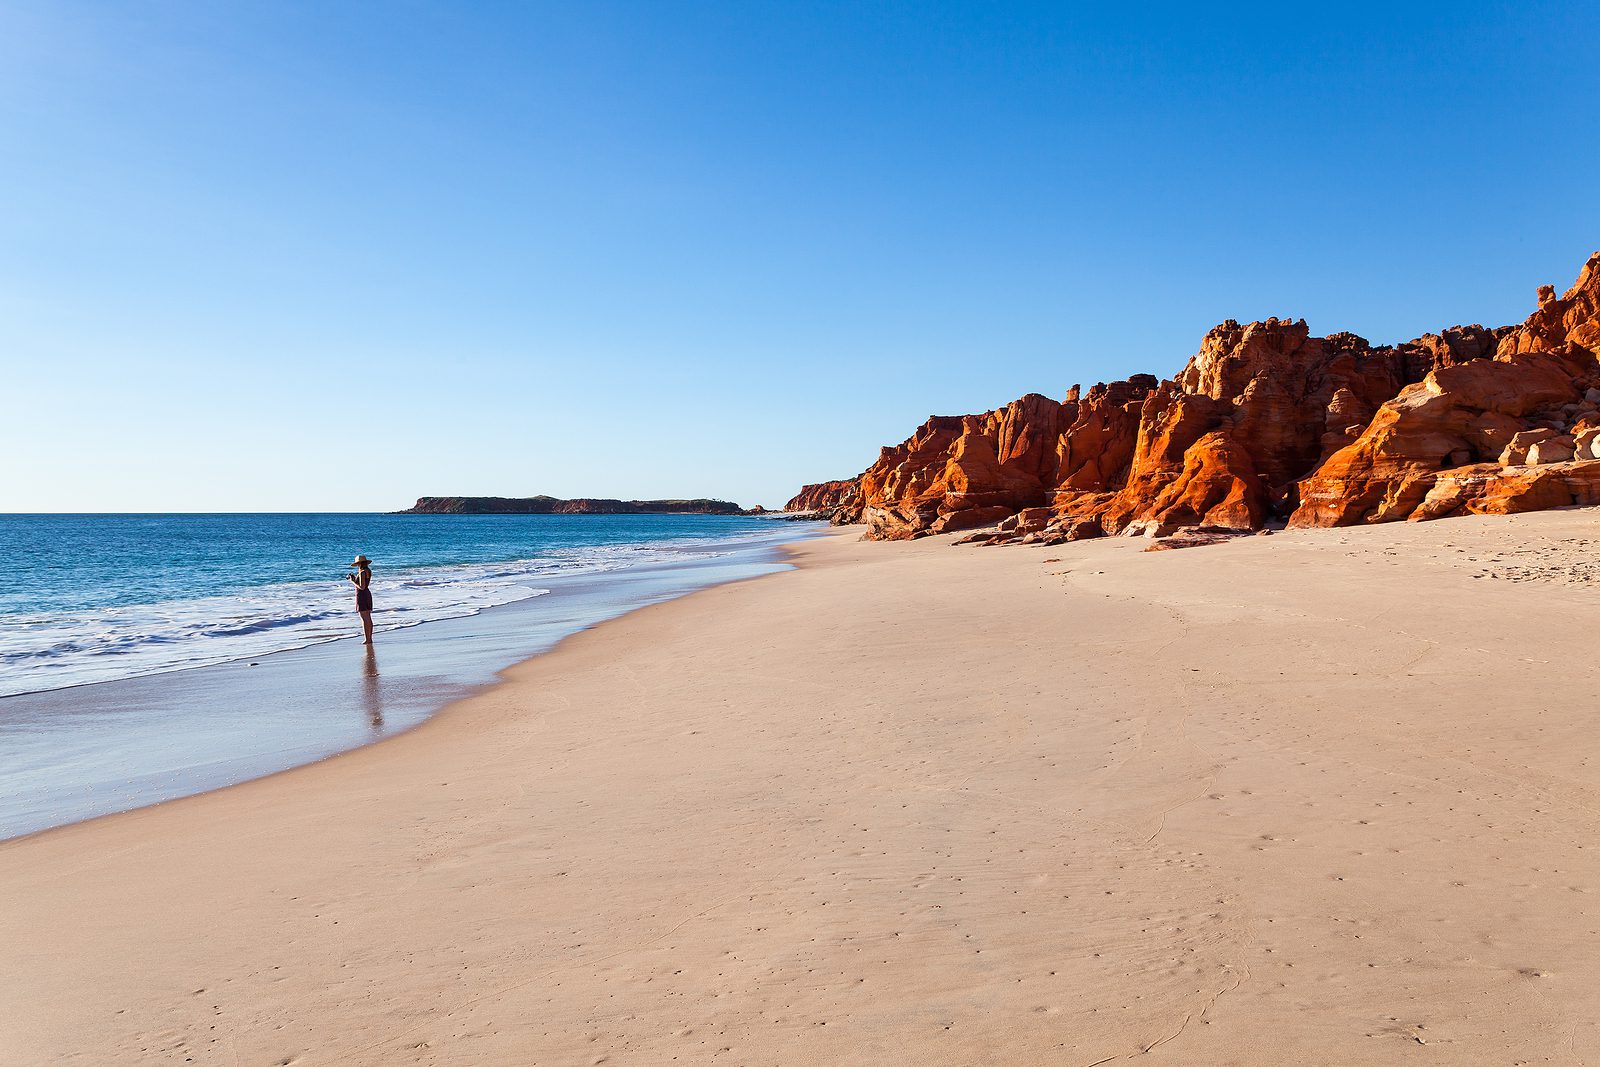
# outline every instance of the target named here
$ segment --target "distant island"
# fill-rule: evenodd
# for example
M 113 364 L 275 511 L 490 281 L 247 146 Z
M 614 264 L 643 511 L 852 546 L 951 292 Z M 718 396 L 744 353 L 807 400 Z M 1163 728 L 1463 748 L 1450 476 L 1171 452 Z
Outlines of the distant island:
M 757 515 L 766 513 L 763 507 L 746 509 L 735 503 L 712 499 L 628 500 L 594 498 L 562 499 L 544 495 L 520 498 L 481 496 L 456 496 L 420 497 L 413 507 L 394 514 L 476 515 L 499 514 L 687 514 L 710 515 Z

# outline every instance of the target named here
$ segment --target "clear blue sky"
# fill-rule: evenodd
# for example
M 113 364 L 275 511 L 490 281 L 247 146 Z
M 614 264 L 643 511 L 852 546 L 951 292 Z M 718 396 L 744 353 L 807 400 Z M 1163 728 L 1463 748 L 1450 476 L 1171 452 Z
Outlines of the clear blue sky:
M 1600 240 L 1599 17 L 1588 4 L 1128 5 L 878 3 L 240 4 L 9 2 L 0 8 L 0 510 L 382 510 L 424 494 L 707 495 L 778 505 L 803 482 L 854 474 L 931 413 L 959 413 L 1141 371 L 1172 375 L 1216 321 L 1281 315 L 1390 342 L 1459 322 L 1517 322 L 1545 281 L 1564 288 Z

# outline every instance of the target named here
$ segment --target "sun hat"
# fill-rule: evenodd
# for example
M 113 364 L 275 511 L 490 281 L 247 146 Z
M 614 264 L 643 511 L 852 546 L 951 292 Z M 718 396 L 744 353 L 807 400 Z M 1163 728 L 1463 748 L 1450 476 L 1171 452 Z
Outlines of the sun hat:
M 370 565 L 372 561 L 367 558 L 364 554 L 358 554 L 353 561 L 351 566 L 366 566 Z

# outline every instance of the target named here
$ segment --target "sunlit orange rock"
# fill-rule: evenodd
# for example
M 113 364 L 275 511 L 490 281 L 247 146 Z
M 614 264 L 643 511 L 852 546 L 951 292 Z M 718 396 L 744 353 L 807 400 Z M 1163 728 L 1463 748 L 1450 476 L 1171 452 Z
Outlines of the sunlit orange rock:
M 808 487 L 792 502 L 829 501 L 838 522 L 865 522 L 869 538 L 891 539 L 1000 526 L 978 540 L 1068 540 L 1130 532 L 1163 535 L 1179 529 L 1251 530 L 1280 519 L 1292 526 L 1329 526 L 1512 511 L 1592 502 L 1600 474 L 1600 264 L 1597 252 L 1566 294 L 1542 287 L 1535 313 L 1516 327 L 1457 326 L 1398 345 L 1375 347 L 1350 332 L 1313 337 L 1302 320 L 1226 321 L 1205 335 L 1199 350 L 1172 380 L 1146 375 L 1069 391 L 1060 402 L 1035 393 L 982 415 L 931 418 L 906 442 L 889 448 L 857 479 Z M 1027 521 L 1005 521 L 1026 510 Z
M 798 494 L 787 502 L 783 510 L 787 512 L 827 512 L 848 505 L 855 499 L 859 479 L 853 478 L 819 483 L 804 486 Z
M 1538 309 L 1521 325 L 1507 331 L 1498 344 L 1497 357 L 1502 359 L 1518 353 L 1552 351 L 1569 344 L 1592 356 L 1600 351 L 1600 251 L 1590 257 L 1572 288 L 1558 298 L 1551 286 L 1541 286 L 1538 292 Z
M 1533 352 L 1494 360 L 1480 359 L 1431 371 L 1423 382 L 1409 386 L 1383 406 L 1360 438 L 1334 454 L 1299 485 L 1300 504 L 1289 519 L 1289 526 L 1337 526 L 1408 518 L 1426 495 L 1440 471 L 1478 463 L 1499 462 L 1503 454 L 1521 460 L 1515 442 L 1525 434 L 1519 433 L 1499 451 L 1493 450 L 1500 437 L 1482 432 L 1486 426 L 1532 425 L 1528 421 L 1577 398 L 1582 392 L 1570 361 L 1554 353 Z M 1535 442 L 1525 440 L 1522 455 Z M 1543 427 L 1556 434 L 1560 426 Z

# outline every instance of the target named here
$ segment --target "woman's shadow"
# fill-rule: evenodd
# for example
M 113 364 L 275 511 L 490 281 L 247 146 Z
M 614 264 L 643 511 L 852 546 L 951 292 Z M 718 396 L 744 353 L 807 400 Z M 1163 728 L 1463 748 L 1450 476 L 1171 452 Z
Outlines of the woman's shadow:
M 366 645 L 362 684 L 362 703 L 370 729 L 374 734 L 381 733 L 384 725 L 382 706 L 380 677 L 374 645 Z

